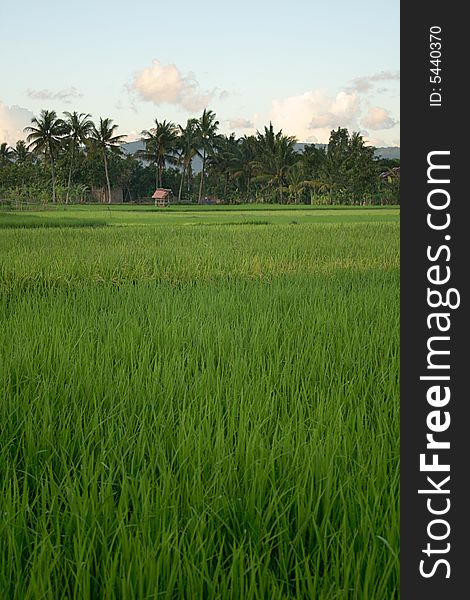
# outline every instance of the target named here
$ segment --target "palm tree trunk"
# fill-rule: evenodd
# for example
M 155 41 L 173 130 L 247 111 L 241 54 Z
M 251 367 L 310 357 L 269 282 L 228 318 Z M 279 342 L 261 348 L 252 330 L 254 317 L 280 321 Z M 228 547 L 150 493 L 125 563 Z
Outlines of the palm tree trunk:
M 158 170 L 159 176 L 159 185 L 158 187 L 162 188 L 162 176 L 164 167 L 164 163 L 159 162 L 159 172 Z
M 105 171 L 107 185 L 108 197 L 107 201 L 110 205 L 111 201 L 111 189 L 109 176 L 107 158 L 106 153 L 106 149 L 104 149 L 103 152 Z
M 180 181 L 180 183 L 178 195 L 178 202 L 181 202 L 182 189 L 183 185 L 184 178 L 185 172 L 185 168 L 183 165 L 183 169 Z
M 54 161 L 51 155 L 51 164 L 52 184 L 52 199 L 53 203 L 56 203 L 56 193 L 55 176 Z
M 198 203 L 201 203 L 202 195 L 203 184 L 205 172 L 205 162 L 206 158 L 205 149 L 203 151 L 203 162 L 202 167 L 200 184 L 199 188 L 199 192 Z
M 70 161 L 68 178 L 67 191 L 66 196 L 65 203 L 68 204 L 71 184 L 72 170 L 74 155 L 74 146 L 72 143 L 71 150 L 71 156 Z
M 56 194 L 55 181 L 55 177 L 54 162 L 53 155 L 50 144 L 49 145 L 49 153 L 51 166 L 52 186 L 52 202 L 56 204 Z

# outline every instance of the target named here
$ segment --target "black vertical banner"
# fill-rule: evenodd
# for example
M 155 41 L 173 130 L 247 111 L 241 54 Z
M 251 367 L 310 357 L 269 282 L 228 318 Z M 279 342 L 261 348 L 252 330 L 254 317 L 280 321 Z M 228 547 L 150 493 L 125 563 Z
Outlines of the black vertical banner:
M 470 449 L 469 395 L 465 385 L 465 377 L 470 371 L 468 343 L 468 294 L 470 229 L 467 215 L 470 204 L 470 143 L 465 90 L 467 86 L 466 43 L 470 36 L 464 19 L 462 4 L 432 1 L 418 5 L 410 3 L 401 5 L 401 336 L 401 600 L 470 598 L 470 566 L 468 561 L 470 496 L 468 489 Z

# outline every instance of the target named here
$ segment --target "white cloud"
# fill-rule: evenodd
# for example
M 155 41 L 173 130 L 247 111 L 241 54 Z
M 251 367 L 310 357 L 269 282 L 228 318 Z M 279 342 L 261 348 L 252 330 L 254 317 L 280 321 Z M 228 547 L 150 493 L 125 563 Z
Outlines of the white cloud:
M 71 99 L 78 98 L 84 96 L 73 86 L 54 92 L 47 89 L 38 90 L 28 89 L 27 94 L 30 98 L 34 99 L 47 100 L 60 100 L 70 104 Z
M 366 130 L 362 129 L 359 133 L 361 134 L 365 142 L 369 145 L 376 147 L 381 147 L 400 146 L 400 140 L 398 139 L 387 140 L 373 136 Z
M 330 96 L 325 90 L 312 90 L 298 96 L 293 96 L 280 100 L 273 100 L 270 115 L 270 119 L 276 127 L 281 128 L 287 135 L 295 135 L 299 141 L 327 143 L 331 130 L 339 126 L 353 128 L 357 128 L 357 120 L 360 110 L 360 99 L 356 92 L 341 91 L 334 97 Z
M 373 107 L 368 109 L 366 116 L 362 120 L 362 124 L 369 129 L 374 130 L 391 129 L 397 124 L 396 120 L 392 118 L 389 112 L 383 108 L 379 107 Z
M 366 92 L 371 90 L 376 82 L 381 81 L 391 81 L 400 79 L 400 75 L 398 71 L 393 72 L 391 71 L 382 71 L 369 76 L 364 76 L 358 77 L 352 80 L 352 85 L 347 89 L 351 91 Z
M 24 127 L 29 126 L 34 115 L 30 110 L 16 105 L 9 106 L 0 101 L 0 143 L 5 142 L 13 147 L 19 139 L 25 139 Z
M 248 119 L 242 118 L 233 118 L 228 121 L 228 124 L 231 129 L 253 129 L 254 127 L 254 123 Z
M 206 108 L 213 96 L 213 92 L 200 92 L 199 83 L 191 72 L 184 76 L 174 64 L 164 65 L 155 58 L 150 66 L 135 74 L 132 83 L 128 86 L 130 90 L 136 92 L 141 99 L 151 102 L 157 105 L 165 103 L 177 105 L 189 111 L 199 111 Z
M 369 136 L 371 135 L 367 132 L 362 130 L 361 134 L 363 138 L 367 145 L 377 147 L 386 147 L 391 145 L 384 140 L 380 138 Z
M 142 138 L 142 133 L 135 130 L 133 130 L 126 134 L 126 142 L 131 142 L 135 141 L 143 139 Z

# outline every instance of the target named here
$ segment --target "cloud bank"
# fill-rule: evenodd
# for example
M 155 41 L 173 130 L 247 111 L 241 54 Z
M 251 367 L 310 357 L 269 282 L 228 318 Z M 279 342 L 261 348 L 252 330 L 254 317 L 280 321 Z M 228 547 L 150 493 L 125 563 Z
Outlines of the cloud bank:
M 231 129 L 253 129 L 254 127 L 254 123 L 248 119 L 244 118 L 234 118 L 229 120 L 228 119 L 228 124 Z
M 25 108 L 15 105 L 9 106 L 0 101 L 0 143 L 4 142 L 13 147 L 19 139 L 25 139 L 24 127 L 29 126 L 34 115 L 32 112 Z
M 392 118 L 388 111 L 380 107 L 373 107 L 368 109 L 366 116 L 362 120 L 362 125 L 371 130 L 391 129 L 397 124 L 396 120 Z
M 157 105 L 166 103 L 175 105 L 191 112 L 199 111 L 207 107 L 213 96 L 214 92 L 202 92 L 193 72 L 183 75 L 175 64 L 163 65 L 159 60 L 154 59 L 151 65 L 136 74 L 128 88 L 139 96 L 142 100 L 151 102 Z
M 357 93 L 342 91 L 335 96 L 331 96 L 324 90 L 313 90 L 298 96 L 293 96 L 280 100 L 273 100 L 269 117 L 275 126 L 282 129 L 284 133 L 296 136 L 299 140 L 307 142 L 319 142 L 323 143 L 328 141 L 331 129 L 339 126 L 352 128 L 356 126 L 360 110 L 360 99 Z
M 269 118 L 277 128 L 281 128 L 286 134 L 293 135 L 300 141 L 323 143 L 328 143 L 331 130 L 340 127 L 345 127 L 352 131 L 358 131 L 364 127 L 370 131 L 392 129 L 399 123 L 387 109 L 379 106 L 370 107 L 372 97 L 370 93 L 376 94 L 387 90 L 379 87 L 380 82 L 398 81 L 400 76 L 399 71 L 384 70 L 371 75 L 356 77 L 349 86 L 345 87 L 334 96 L 324 89 L 309 90 L 302 94 L 272 101 Z

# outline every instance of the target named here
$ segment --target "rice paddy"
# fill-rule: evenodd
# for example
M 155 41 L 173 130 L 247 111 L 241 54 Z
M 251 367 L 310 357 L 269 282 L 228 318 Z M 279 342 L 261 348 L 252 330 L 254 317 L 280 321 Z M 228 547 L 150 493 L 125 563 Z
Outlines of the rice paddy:
M 394 208 L 351 207 L 347 209 L 214 207 L 157 209 L 113 206 L 109 208 L 76 207 L 38 212 L 0 214 L 0 496 L 0 598 L 16 599 L 279 599 L 398 599 L 399 595 L 399 211 Z

